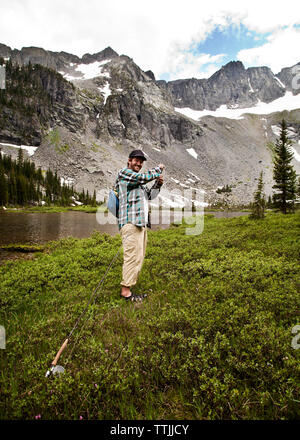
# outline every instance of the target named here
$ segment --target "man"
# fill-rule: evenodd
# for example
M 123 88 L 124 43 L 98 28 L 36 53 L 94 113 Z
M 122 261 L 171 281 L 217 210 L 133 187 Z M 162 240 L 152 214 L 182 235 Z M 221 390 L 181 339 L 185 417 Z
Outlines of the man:
M 141 301 L 144 296 L 131 293 L 131 287 L 135 285 L 142 267 L 143 262 L 145 255 L 147 240 L 147 227 L 150 227 L 148 207 L 148 200 L 151 200 L 157 196 L 163 183 L 162 171 L 165 167 L 161 164 L 145 173 L 140 173 L 144 161 L 147 160 L 144 154 L 141 150 L 135 150 L 130 153 L 128 160 L 127 167 L 119 171 L 117 178 L 115 187 L 119 196 L 119 210 L 118 223 L 123 245 L 124 256 L 121 286 L 122 284 L 121 295 L 126 301 Z M 147 183 L 156 179 L 155 183 L 150 189 L 144 186 Z

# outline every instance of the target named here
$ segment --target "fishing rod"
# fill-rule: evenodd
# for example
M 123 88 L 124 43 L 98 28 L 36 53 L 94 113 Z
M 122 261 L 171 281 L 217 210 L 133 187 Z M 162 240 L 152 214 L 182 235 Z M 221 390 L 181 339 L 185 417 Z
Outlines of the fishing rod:
M 104 275 L 92 293 L 88 302 L 86 306 L 76 321 L 73 327 L 67 336 L 65 340 L 58 351 L 54 359 L 51 364 L 51 366 L 46 373 L 44 377 L 52 377 L 56 375 L 60 375 L 65 372 L 65 368 L 60 365 L 56 365 L 62 353 L 66 347 L 73 333 L 78 326 L 81 320 L 85 314 L 95 295 L 97 291 L 103 282 L 114 261 L 115 261 L 122 247 L 122 244 L 118 250 L 116 254 L 113 258 Z

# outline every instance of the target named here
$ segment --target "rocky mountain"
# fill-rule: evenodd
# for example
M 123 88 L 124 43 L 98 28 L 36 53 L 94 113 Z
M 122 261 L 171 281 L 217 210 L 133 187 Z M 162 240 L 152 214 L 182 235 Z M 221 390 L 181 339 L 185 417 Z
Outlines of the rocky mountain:
M 86 54 L 81 58 L 75 55 L 64 52 L 56 52 L 48 51 L 42 48 L 34 47 L 25 47 L 20 50 L 14 49 L 13 50 L 8 46 L 0 43 L 0 55 L 4 58 L 9 58 L 14 63 L 21 65 L 25 65 L 31 62 L 31 64 L 39 64 L 58 71 L 62 69 L 68 71 L 73 64 L 77 64 L 81 62 L 87 64 L 96 61 L 102 61 L 103 59 L 116 57 L 119 55 L 110 48 L 108 48 L 94 55 Z
M 143 72 L 128 56 L 118 54 L 109 47 L 95 54 L 86 54 L 81 58 L 65 52 L 53 52 L 33 47 L 17 50 L 0 43 L 0 55 L 6 64 L 6 89 L 0 92 L 0 146 L 4 153 L 15 155 L 17 150 L 13 145 L 32 145 L 37 147 L 31 158 L 38 165 L 44 168 L 50 167 L 79 191 L 84 187 L 92 193 L 95 188 L 100 199 L 113 183 L 117 172 L 126 162 L 129 152 L 135 148 L 142 148 L 148 159 L 146 163 L 147 169 L 162 161 L 166 166 L 165 181 L 163 197 L 167 204 L 172 190 L 182 191 L 192 188 L 196 191 L 205 191 L 204 202 L 209 203 L 223 202 L 224 196 L 229 204 L 248 203 L 252 198 L 260 171 L 264 170 L 265 191 L 269 195 L 272 185 L 272 155 L 268 143 L 275 140 L 279 122 L 285 116 L 294 140 L 296 154 L 300 137 L 300 110 L 259 115 L 245 114 L 241 119 L 219 118 L 207 116 L 195 120 L 180 113 L 178 109 L 188 107 L 194 110 L 215 110 L 222 105 L 232 108 L 249 108 L 261 101 L 271 103 L 292 90 L 292 68 L 284 69 L 275 76 L 268 67 L 245 68 L 241 62 L 231 62 L 207 79 L 189 79 L 166 82 L 156 81 L 152 71 Z M 231 193 L 225 194 L 216 190 L 228 184 L 232 189 Z M 295 168 L 300 173 L 299 163 L 295 156 Z
M 300 93 L 300 81 L 299 77 L 300 69 L 300 63 L 299 63 L 294 66 L 285 68 L 283 68 L 276 76 L 284 85 L 286 89 L 286 90 L 290 91 L 294 94 L 296 94 Z
M 268 103 L 285 95 L 286 90 L 293 91 L 295 94 L 300 92 L 300 88 L 296 90 L 292 88 L 292 80 L 295 75 L 292 68 L 283 69 L 279 74 L 274 75 L 268 67 L 255 67 L 246 69 L 240 61 L 230 62 L 214 74 L 209 79 L 186 79 L 167 82 L 163 81 L 157 81 L 158 84 L 171 95 L 173 105 L 178 108 L 187 107 L 197 110 L 215 110 L 222 105 L 226 105 L 230 108 L 245 108 L 254 106 L 260 101 Z

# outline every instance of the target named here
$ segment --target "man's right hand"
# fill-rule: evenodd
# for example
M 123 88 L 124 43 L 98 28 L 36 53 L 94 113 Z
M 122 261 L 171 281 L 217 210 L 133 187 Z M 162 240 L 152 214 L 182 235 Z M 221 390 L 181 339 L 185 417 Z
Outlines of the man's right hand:
M 164 164 L 160 164 L 158 165 L 162 171 L 164 170 L 165 166 Z
M 163 184 L 164 179 L 163 175 L 160 175 L 157 179 L 156 177 L 157 184 L 160 186 L 164 185 Z

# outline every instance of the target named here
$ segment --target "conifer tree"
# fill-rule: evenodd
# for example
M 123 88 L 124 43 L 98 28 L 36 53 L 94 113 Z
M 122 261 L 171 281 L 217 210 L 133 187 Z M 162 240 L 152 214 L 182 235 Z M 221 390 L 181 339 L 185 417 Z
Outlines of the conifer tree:
M 298 176 L 297 191 L 296 189 L 297 198 L 300 199 L 300 176 Z
M 274 207 L 278 209 L 285 214 L 289 211 L 294 211 L 294 205 L 296 197 L 296 173 L 291 163 L 293 157 L 293 153 L 290 148 L 292 143 L 287 134 L 287 126 L 284 118 L 281 123 L 281 129 L 279 138 L 276 141 L 274 148 L 274 162 L 273 177 L 276 183 L 272 186 L 276 191 L 273 196 Z
M 28 195 L 27 182 L 25 177 L 21 174 L 19 174 L 16 179 L 17 195 L 17 203 L 21 205 L 25 204 L 26 203 L 28 199 Z
M 258 182 L 258 186 L 256 191 L 254 194 L 254 201 L 252 205 L 252 210 L 251 217 L 257 219 L 261 219 L 265 217 L 265 208 L 266 204 L 265 195 L 263 191 L 264 184 L 263 181 L 263 172 L 261 171 Z
M 269 209 L 273 208 L 272 207 L 272 202 L 273 204 L 272 199 L 271 194 L 270 196 L 269 194 L 268 199 L 266 203 L 266 207 Z
M 5 206 L 8 202 L 8 186 L 6 176 L 5 178 L 4 168 L 1 163 L 0 170 L 0 205 Z
M 93 207 L 96 207 L 97 206 L 96 197 L 96 192 L 94 188 L 93 198 L 92 199 L 92 203 L 91 203 Z
M 18 151 L 18 159 L 17 163 L 19 168 L 20 169 L 23 164 L 24 157 L 22 148 L 20 147 Z
M 15 205 L 17 202 L 17 187 L 15 174 L 15 170 L 12 168 L 11 172 L 9 175 L 8 183 L 9 191 L 9 203 L 12 203 L 10 204 Z

